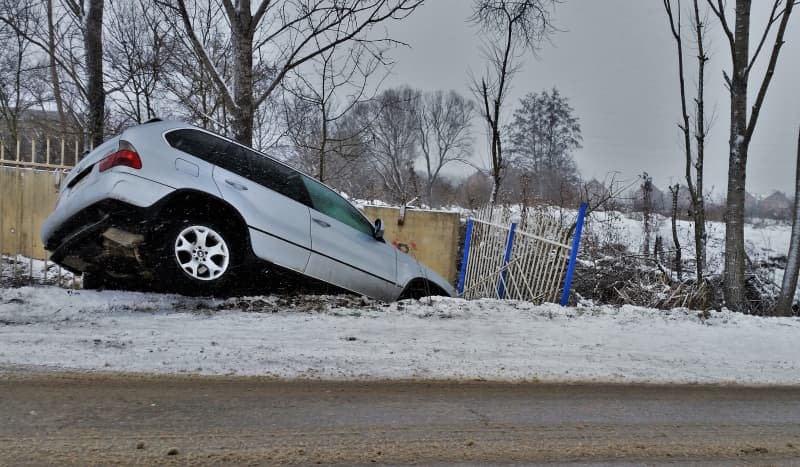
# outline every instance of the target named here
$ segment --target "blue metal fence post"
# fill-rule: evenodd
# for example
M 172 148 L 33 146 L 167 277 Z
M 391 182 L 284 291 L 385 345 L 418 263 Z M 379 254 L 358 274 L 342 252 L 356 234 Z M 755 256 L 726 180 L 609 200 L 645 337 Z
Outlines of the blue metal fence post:
M 473 225 L 473 221 L 471 218 L 467 220 L 465 238 L 462 257 L 461 266 L 459 273 L 457 288 L 457 295 L 462 295 L 464 288 L 468 263 L 471 244 Z
M 509 232 L 507 240 L 502 272 L 501 273 L 500 280 L 498 286 L 498 298 L 504 298 L 505 284 L 507 269 L 510 259 L 514 238 L 516 226 L 516 223 L 512 223 Z
M 576 262 L 584 220 L 587 208 L 587 204 L 585 202 L 581 204 L 577 220 L 576 228 L 573 240 L 563 291 L 560 303 L 561 306 L 566 306 L 567 304 Z

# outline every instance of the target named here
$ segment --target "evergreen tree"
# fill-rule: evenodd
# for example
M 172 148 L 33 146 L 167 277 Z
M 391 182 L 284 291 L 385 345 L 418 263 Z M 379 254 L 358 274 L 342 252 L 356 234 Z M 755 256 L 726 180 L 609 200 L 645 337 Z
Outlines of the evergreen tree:
M 511 166 L 528 174 L 527 178 L 531 180 L 533 193 L 546 199 L 554 199 L 565 186 L 573 184 L 578 181 L 578 173 L 573 157 L 573 152 L 582 147 L 581 127 L 567 98 L 554 87 L 551 92 L 531 93 L 521 99 L 521 107 L 515 111 L 513 121 L 509 126 Z

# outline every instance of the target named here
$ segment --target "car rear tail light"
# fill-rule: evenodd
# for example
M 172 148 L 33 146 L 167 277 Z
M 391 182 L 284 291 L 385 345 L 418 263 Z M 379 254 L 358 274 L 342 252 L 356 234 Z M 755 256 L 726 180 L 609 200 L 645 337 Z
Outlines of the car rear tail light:
M 120 166 L 124 166 L 136 169 L 141 169 L 142 165 L 141 158 L 132 145 L 126 141 L 120 141 L 118 150 L 102 159 L 99 164 L 99 172 L 105 171 L 113 167 Z

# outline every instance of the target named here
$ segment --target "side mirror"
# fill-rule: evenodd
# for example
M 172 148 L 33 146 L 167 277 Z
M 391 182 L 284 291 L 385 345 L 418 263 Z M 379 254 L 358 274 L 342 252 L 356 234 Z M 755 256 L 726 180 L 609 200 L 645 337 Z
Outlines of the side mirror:
M 374 225 L 374 231 L 373 236 L 378 240 L 382 240 L 384 235 L 384 231 L 385 231 L 382 220 L 380 219 L 376 219 Z

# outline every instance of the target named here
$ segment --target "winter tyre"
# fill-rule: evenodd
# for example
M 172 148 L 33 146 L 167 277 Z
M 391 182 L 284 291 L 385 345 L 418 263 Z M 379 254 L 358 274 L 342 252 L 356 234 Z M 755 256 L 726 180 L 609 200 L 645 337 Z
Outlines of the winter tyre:
M 178 292 L 188 295 L 198 296 L 224 293 L 231 288 L 234 282 L 233 275 L 241 260 L 239 242 L 232 232 L 213 222 L 200 219 L 189 219 L 169 226 L 159 240 L 156 275 L 162 285 L 169 284 L 169 288 L 175 287 Z

